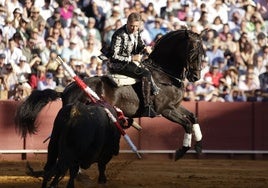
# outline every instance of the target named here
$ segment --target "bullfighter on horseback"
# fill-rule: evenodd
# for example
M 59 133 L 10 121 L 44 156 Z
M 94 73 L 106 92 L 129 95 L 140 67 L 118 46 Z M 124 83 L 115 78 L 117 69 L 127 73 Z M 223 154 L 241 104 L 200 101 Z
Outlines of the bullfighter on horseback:
M 141 15 L 137 13 L 132 13 L 128 16 L 127 23 L 120 28 L 113 34 L 109 54 L 110 59 L 110 63 L 109 67 L 111 73 L 115 73 L 125 75 L 133 78 L 142 80 L 142 85 L 144 104 L 145 109 L 143 113 L 143 116 L 155 117 L 157 115 L 154 109 L 150 98 L 151 94 L 156 95 L 159 93 L 159 89 L 153 80 L 152 76 L 149 70 L 136 64 L 135 62 L 140 62 L 142 57 L 142 53 L 150 54 L 152 50 L 151 51 L 151 47 L 145 45 L 144 41 L 141 38 L 139 30 L 141 25 L 142 19 Z

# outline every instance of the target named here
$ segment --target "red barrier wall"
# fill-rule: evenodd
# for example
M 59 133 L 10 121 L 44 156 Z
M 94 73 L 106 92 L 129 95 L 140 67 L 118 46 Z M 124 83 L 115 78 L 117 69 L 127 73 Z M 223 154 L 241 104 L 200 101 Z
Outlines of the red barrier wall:
M 267 103 L 254 103 L 250 102 L 240 103 L 226 103 L 217 102 L 213 103 L 203 102 L 184 102 L 183 105 L 198 116 L 203 135 L 203 145 L 205 150 L 268 150 L 268 128 L 267 124 L 268 120 L 268 107 Z M 13 101 L 0 101 L 0 150 L 36 149 L 46 149 L 48 143 L 42 143 L 50 134 L 55 116 L 61 107 L 61 101 L 51 102 L 43 109 L 38 118 L 39 126 L 39 132 L 35 135 L 29 136 L 24 140 L 18 136 L 15 130 L 14 121 L 14 116 L 18 103 Z M 176 124 L 162 117 L 146 118 L 135 119 L 144 129 L 139 132 L 133 128 L 125 130 L 139 150 L 174 150 L 181 147 L 184 133 L 182 126 Z M 130 149 L 122 137 L 120 144 L 121 151 Z M 34 156 L 31 154 L 27 154 L 27 158 Z M 8 154 L 9 158 L 14 155 Z M 0 155 L 3 159 L 4 154 Z M 17 154 L 16 156 L 22 157 Z
M 249 150 L 253 149 L 253 139 L 252 135 L 253 131 L 253 125 L 254 116 L 253 107 L 253 103 L 248 102 L 242 103 L 230 103 L 214 102 L 216 103 L 198 102 L 198 116 L 200 121 L 200 125 L 202 129 L 204 141 L 204 148 L 211 150 Z

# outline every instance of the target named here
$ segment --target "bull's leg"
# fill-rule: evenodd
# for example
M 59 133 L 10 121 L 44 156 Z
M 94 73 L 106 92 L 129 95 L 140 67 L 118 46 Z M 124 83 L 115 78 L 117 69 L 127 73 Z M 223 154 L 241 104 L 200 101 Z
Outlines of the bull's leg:
M 106 156 L 101 158 L 98 163 L 99 176 L 98 181 L 99 184 L 105 184 L 107 182 L 106 173 L 105 175 L 106 166 L 108 163 L 112 158 L 113 154 L 108 155 L 110 154 L 106 155 Z
M 104 184 L 108 181 L 107 180 L 105 172 L 106 168 L 106 164 L 102 163 L 99 162 L 98 165 L 99 174 L 98 181 L 99 184 Z
M 70 177 L 67 185 L 67 188 L 74 188 L 74 180 L 76 177 L 78 173 L 79 169 L 79 165 L 75 165 L 77 166 L 74 166 L 69 169 L 70 173 Z
M 66 171 L 67 173 L 68 168 L 63 161 L 59 160 L 56 167 L 55 171 L 55 175 L 50 185 L 50 188 L 55 188 L 59 185 L 58 184 L 65 175 Z
M 182 115 L 183 113 L 185 117 L 193 124 L 193 128 L 192 129 L 194 138 L 196 142 L 194 147 L 196 151 L 198 154 L 202 153 L 202 133 L 198 122 L 198 118 L 194 115 L 195 114 L 189 111 L 185 108 L 183 106 L 179 106 L 178 111 L 180 111 Z
M 175 109 L 166 109 L 168 110 L 164 110 L 161 114 L 166 118 L 173 122 L 177 123 L 183 126 L 185 131 L 185 133 L 183 143 L 183 147 L 180 149 L 176 150 L 175 156 L 175 160 L 177 160 L 184 156 L 185 153 L 189 150 L 191 146 L 192 130 L 192 123 L 188 120 L 186 116 Z

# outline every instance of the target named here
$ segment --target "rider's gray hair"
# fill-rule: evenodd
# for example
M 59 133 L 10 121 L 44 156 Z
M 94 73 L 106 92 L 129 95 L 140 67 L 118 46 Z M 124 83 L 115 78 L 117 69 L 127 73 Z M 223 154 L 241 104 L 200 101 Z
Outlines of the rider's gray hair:
M 128 17 L 127 22 L 140 21 L 142 21 L 142 18 L 140 14 L 135 12 L 133 13 L 131 13 Z

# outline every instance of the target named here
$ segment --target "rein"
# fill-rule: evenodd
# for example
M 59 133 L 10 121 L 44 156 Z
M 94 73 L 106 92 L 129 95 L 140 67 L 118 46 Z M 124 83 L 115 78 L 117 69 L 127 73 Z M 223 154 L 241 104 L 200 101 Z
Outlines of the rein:
M 183 81 L 183 80 L 176 77 L 163 70 L 161 67 L 152 63 L 144 63 L 147 61 L 143 61 L 140 63 L 144 66 L 150 68 L 148 69 L 152 69 L 154 70 L 162 73 L 175 80 L 179 82 L 180 83 L 184 82 Z

